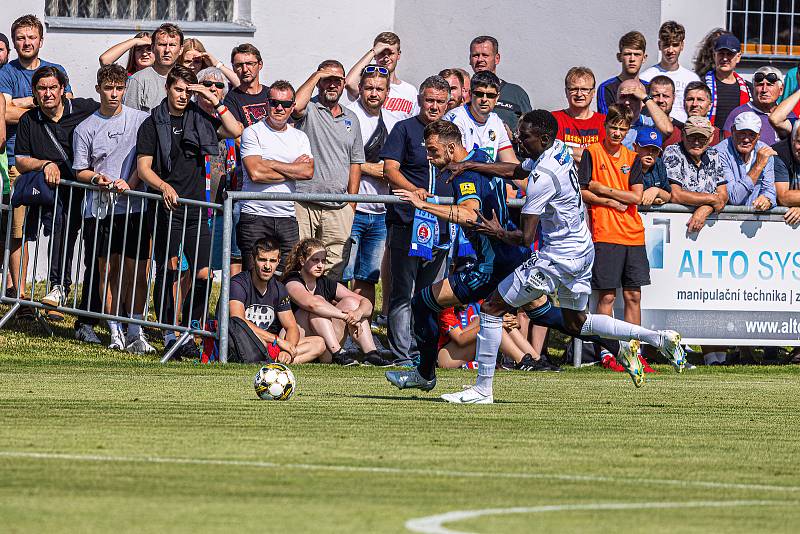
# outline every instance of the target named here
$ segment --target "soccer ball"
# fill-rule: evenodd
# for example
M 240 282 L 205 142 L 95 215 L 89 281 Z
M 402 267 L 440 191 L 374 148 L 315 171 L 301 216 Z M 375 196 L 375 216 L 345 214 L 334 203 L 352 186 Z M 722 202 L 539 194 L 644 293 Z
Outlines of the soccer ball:
M 292 372 L 288 367 L 281 363 L 268 363 L 259 370 L 254 379 L 254 386 L 256 393 L 261 400 L 288 400 L 293 395 L 296 385 L 295 377 Z

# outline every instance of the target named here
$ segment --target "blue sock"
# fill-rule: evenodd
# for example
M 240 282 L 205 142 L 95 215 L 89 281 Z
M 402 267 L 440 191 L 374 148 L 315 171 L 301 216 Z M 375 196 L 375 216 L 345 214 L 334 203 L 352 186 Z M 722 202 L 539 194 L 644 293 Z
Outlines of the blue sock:
M 421 376 L 427 380 L 432 380 L 435 376 L 438 348 L 438 314 L 444 309 L 438 304 L 429 287 L 426 287 L 412 299 L 411 305 L 414 322 L 414 334 L 417 346 L 420 352 L 420 362 L 417 368 Z

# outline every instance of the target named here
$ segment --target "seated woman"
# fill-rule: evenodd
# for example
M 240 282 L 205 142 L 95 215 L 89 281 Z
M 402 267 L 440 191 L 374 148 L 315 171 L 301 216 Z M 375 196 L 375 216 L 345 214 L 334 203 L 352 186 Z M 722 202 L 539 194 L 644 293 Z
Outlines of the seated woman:
M 439 341 L 438 364 L 439 368 L 460 368 L 468 364 L 475 359 L 477 336 L 480 329 L 480 303 L 474 303 L 465 307 L 444 309 L 439 316 Z M 561 371 L 559 367 L 553 364 L 544 356 L 534 356 L 536 352 L 520 330 L 515 316 L 507 313 L 503 319 L 503 329 L 500 347 L 500 351 L 515 361 L 515 369 L 530 371 Z
M 252 363 L 266 360 L 258 355 L 266 352 L 271 359 L 278 362 L 299 364 L 313 361 L 324 355 L 326 348 L 323 339 L 315 336 L 304 336 L 298 327 L 291 309 L 290 301 L 285 285 L 274 276 L 280 257 L 279 247 L 275 241 L 267 237 L 256 242 L 252 250 L 253 267 L 232 277 L 230 283 L 229 314 L 232 322 L 239 320 L 239 324 L 254 334 L 265 350 L 244 354 L 233 360 L 244 363 Z
M 384 367 L 392 365 L 378 354 L 370 327 L 372 305 L 368 299 L 353 292 L 343 285 L 324 276 L 325 262 L 327 252 L 323 242 L 312 237 L 298 242 L 290 253 L 284 278 L 284 282 L 292 301 L 292 305 L 299 327 L 307 334 L 323 337 L 327 349 L 326 358 L 334 363 L 346 366 L 357 365 L 358 361 L 349 357 L 342 349 L 342 345 L 349 334 L 361 348 L 364 354 L 363 364 Z

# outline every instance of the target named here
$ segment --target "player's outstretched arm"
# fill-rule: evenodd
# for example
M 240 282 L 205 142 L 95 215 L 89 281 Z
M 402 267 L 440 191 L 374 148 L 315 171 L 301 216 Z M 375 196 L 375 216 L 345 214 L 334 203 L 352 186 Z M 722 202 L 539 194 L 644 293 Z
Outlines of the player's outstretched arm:
M 470 198 L 457 205 L 442 205 L 430 203 L 423 200 L 414 192 L 399 189 L 395 189 L 393 193 L 403 200 L 411 204 L 416 208 L 432 214 L 435 216 L 463 226 L 471 227 L 475 225 L 477 221 L 476 214 L 480 206 L 477 200 Z
M 522 168 L 521 164 L 506 162 L 485 163 L 472 161 L 463 161 L 461 162 L 451 162 L 447 167 L 451 174 L 447 181 L 449 183 L 458 176 L 468 171 L 472 171 L 491 176 L 496 176 L 503 179 L 510 180 L 524 180 L 530 174 Z
M 539 225 L 539 215 L 529 214 L 522 213 L 523 241 L 523 246 L 530 248 L 536 239 L 537 230 Z

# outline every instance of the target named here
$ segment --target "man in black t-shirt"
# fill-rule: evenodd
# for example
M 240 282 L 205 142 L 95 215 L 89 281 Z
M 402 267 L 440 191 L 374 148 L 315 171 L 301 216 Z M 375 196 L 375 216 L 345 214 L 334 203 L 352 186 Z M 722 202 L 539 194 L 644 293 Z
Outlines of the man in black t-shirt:
M 68 82 L 66 75 L 55 66 L 45 66 L 36 70 L 32 77 L 32 87 L 37 107 L 22 115 L 17 127 L 16 148 L 16 167 L 19 172 L 43 171 L 48 184 L 54 188 L 62 179 L 75 180 L 70 161 L 73 153 L 73 133 L 77 125 L 99 108 L 99 104 L 94 100 L 78 98 L 68 99 L 64 97 Z M 45 223 L 43 216 L 40 222 L 37 210 L 29 209 L 25 239 L 35 240 L 41 224 L 52 225 L 52 252 L 49 269 L 50 288 L 42 303 L 54 307 L 66 305 L 72 281 L 71 277 L 73 256 L 72 249 L 82 225 L 82 208 L 84 189 L 61 187 L 58 191 L 61 209 L 49 210 L 53 218 Z M 75 322 L 76 339 L 91 343 L 101 342 L 90 326 L 96 324 L 95 319 L 81 318 Z M 79 309 L 100 312 L 99 299 L 96 287 L 91 289 L 87 287 L 82 293 Z M 99 279 L 93 253 L 87 250 L 84 254 L 84 269 L 87 275 L 95 268 L 95 280 Z M 48 315 L 51 319 L 64 316 L 55 310 L 49 310 Z M 51 133 L 58 144 L 53 141 Z
M 242 319 L 264 345 L 272 359 L 284 363 L 304 363 L 318 358 L 326 350 L 322 337 L 312 336 L 300 338 L 300 331 L 292 311 L 291 301 L 284 284 L 276 279 L 274 275 L 280 260 L 280 247 L 273 239 L 263 238 L 255 243 L 252 250 L 252 269 L 237 274 L 230 281 L 229 317 Z M 283 328 L 284 334 L 280 335 Z
M 244 43 L 235 47 L 231 54 L 231 61 L 234 71 L 241 81 L 239 86 L 229 91 L 225 98 L 224 102 L 234 116 L 246 127 L 250 126 L 266 117 L 268 109 L 269 88 L 261 84 L 259 77 L 263 64 L 261 55 L 258 49 L 250 43 Z
M 150 214 L 154 219 L 154 237 L 153 258 L 156 263 L 155 309 L 161 323 L 176 324 L 179 316 L 184 324 L 200 328 L 200 320 L 204 317 L 209 274 L 210 236 L 207 208 L 183 204 L 179 199 L 205 201 L 205 157 L 218 155 L 218 139 L 241 136 L 244 129 L 210 89 L 198 83 L 194 72 L 182 66 L 175 66 L 167 76 L 167 96 L 142 124 L 137 135 L 137 168 L 140 178 L 163 195 L 163 201 L 150 209 Z M 183 295 L 183 301 L 187 306 L 192 302 L 192 309 L 177 310 L 173 294 L 183 257 L 187 262 L 195 277 L 192 286 L 192 295 Z M 196 103 L 189 101 L 192 93 L 209 101 L 216 111 L 217 117 L 208 116 Z M 193 341 L 189 340 L 181 354 L 190 357 L 200 356 Z M 165 348 L 169 351 L 175 339 L 174 333 L 168 330 L 165 334 Z M 167 297 L 166 302 L 159 301 L 165 293 Z M 164 291 L 165 282 L 170 290 Z

